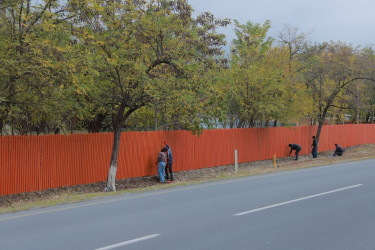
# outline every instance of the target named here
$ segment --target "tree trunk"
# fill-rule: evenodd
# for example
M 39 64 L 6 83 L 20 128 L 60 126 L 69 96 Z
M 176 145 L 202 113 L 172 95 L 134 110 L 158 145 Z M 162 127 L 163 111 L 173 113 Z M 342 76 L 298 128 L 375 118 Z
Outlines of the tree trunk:
M 103 123 L 106 117 L 106 114 L 100 113 L 95 116 L 94 120 L 90 121 L 88 121 L 87 126 L 88 132 L 91 133 L 96 133 L 100 132 L 100 131 L 103 127 Z
M 364 123 L 368 124 L 370 119 L 371 114 L 369 113 L 371 112 L 367 112 L 366 116 L 365 120 L 366 118 L 366 122 Z
M 158 109 L 155 104 L 155 109 L 154 124 L 155 122 L 154 126 L 154 130 L 157 131 L 158 129 Z
M 116 191 L 115 180 L 116 182 L 116 176 L 118 163 L 119 145 L 120 147 L 121 126 L 120 126 L 114 129 L 114 138 L 111 157 L 110 166 L 106 183 L 106 186 L 105 191 Z
M 324 120 L 319 120 L 317 133 L 316 136 L 316 141 L 319 142 L 319 140 L 321 132 L 324 122 Z
M 254 128 L 255 123 L 253 114 L 250 118 L 249 123 L 250 127 L 253 128 Z

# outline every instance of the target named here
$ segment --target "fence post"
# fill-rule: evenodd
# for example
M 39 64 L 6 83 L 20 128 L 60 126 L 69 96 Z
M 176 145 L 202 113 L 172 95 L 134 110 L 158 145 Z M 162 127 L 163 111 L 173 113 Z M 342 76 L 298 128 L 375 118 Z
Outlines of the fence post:
M 235 150 L 235 173 L 239 172 L 238 171 L 238 152 L 239 151 Z
M 276 155 L 273 155 L 273 165 L 275 169 L 276 167 Z

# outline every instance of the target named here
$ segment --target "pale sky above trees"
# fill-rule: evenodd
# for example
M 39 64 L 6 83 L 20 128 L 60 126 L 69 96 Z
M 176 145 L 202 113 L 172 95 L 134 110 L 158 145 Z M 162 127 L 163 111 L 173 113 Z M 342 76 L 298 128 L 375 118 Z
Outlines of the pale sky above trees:
M 264 23 L 268 18 L 272 23 L 272 28 L 269 34 L 274 37 L 279 33 L 285 25 L 290 25 L 299 29 L 301 32 L 308 33 L 312 32 L 310 38 L 314 41 L 320 42 L 327 41 L 340 41 L 351 44 L 364 46 L 375 44 L 375 17 L 374 13 L 375 5 L 375 1 L 370 0 L 281 0 L 197 0 L 188 0 L 198 14 L 208 10 L 217 17 L 226 17 L 239 20 L 242 24 L 248 21 L 255 23 Z M 232 26 L 223 31 L 227 35 L 229 42 L 234 38 L 233 26 Z

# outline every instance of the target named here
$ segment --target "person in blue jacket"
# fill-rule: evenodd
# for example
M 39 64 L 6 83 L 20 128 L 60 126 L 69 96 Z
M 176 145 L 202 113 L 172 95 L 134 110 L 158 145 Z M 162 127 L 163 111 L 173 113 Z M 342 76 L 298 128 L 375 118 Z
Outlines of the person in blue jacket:
M 170 180 L 172 181 L 174 180 L 173 175 L 172 167 L 173 163 L 173 156 L 171 147 L 165 142 L 164 141 L 166 150 L 167 158 L 167 164 L 165 170 L 165 177 L 168 181 L 169 180 L 169 176 L 170 174 Z M 168 173 L 169 171 L 169 174 Z

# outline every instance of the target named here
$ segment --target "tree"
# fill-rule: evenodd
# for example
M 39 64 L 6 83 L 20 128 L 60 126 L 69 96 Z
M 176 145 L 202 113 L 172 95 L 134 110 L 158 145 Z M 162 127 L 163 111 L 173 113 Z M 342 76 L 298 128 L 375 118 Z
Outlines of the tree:
M 263 121 L 262 107 L 263 96 L 262 85 L 267 83 L 262 79 L 265 74 L 262 73 L 266 55 L 271 48 L 272 44 L 272 39 L 267 37 L 267 33 L 271 26 L 271 22 L 268 20 L 262 25 L 249 22 L 241 24 L 235 19 L 235 31 L 237 39 L 233 40 L 231 52 L 231 82 L 234 86 L 234 92 L 230 91 L 229 93 L 235 93 L 238 98 L 230 100 L 240 102 L 229 106 L 240 110 L 235 111 L 238 115 L 238 127 L 254 126 L 256 121 Z
M 104 107 L 111 117 L 114 136 L 110 165 L 106 185 L 106 191 L 116 191 L 115 183 L 121 131 L 131 115 L 147 105 L 154 104 L 159 108 L 161 97 L 165 95 L 166 86 L 170 86 L 174 90 L 188 89 L 195 93 L 195 88 L 202 90 L 200 86 L 202 79 L 198 77 L 198 73 L 203 73 L 214 61 L 210 59 L 219 49 L 223 36 L 215 34 L 215 28 L 219 25 L 225 25 L 227 21 L 220 22 L 208 13 L 193 19 L 191 15 L 191 8 L 185 0 L 131 1 L 115 1 L 88 0 L 84 1 L 71 1 L 70 6 L 71 10 L 79 16 L 76 20 L 77 31 L 76 35 L 81 43 L 88 47 L 95 74 L 91 76 L 93 83 L 88 89 L 88 94 L 92 101 L 92 109 L 100 109 Z M 197 108 L 201 107 L 199 103 L 194 102 L 189 95 L 180 95 L 177 103 L 184 103 L 188 112 L 198 112 Z M 185 120 L 185 127 L 192 128 L 199 126 L 200 120 L 190 115 L 189 119 Z M 168 99 L 173 102 L 177 100 Z
M 354 111 L 353 116 L 358 121 L 356 122 L 361 122 L 359 117 L 363 117 L 362 122 L 369 123 L 371 118 L 371 122 L 372 124 L 374 119 L 375 101 L 375 82 L 371 80 L 364 79 L 364 80 L 359 81 L 350 88 L 347 91 L 350 98 L 348 106 Z M 375 79 L 375 55 L 374 51 L 372 47 L 365 47 L 358 52 L 358 58 L 360 65 L 367 77 L 371 79 Z
M 286 48 L 288 55 L 288 69 L 289 77 L 294 81 L 300 78 L 299 72 L 303 71 L 305 64 L 302 56 L 306 50 L 307 46 L 308 46 L 309 40 L 308 34 L 303 33 L 299 32 L 298 28 L 293 27 L 287 24 L 279 34 L 279 40 L 280 46 Z
M 279 34 L 279 47 L 286 51 L 287 55 L 287 67 L 285 71 L 285 84 L 290 88 L 294 90 L 287 97 L 290 103 L 289 112 L 280 114 L 283 120 L 288 117 L 293 118 L 300 121 L 306 118 L 305 114 L 309 114 L 312 113 L 312 107 L 308 92 L 305 88 L 305 82 L 303 76 L 306 69 L 310 54 L 308 53 L 309 43 L 310 45 L 309 33 L 301 33 L 298 28 L 293 27 L 289 25 L 285 25 L 283 29 Z
M 61 117 L 65 111 L 66 105 L 61 105 L 66 96 L 64 92 L 69 85 L 70 79 L 75 67 L 71 61 L 74 51 L 72 45 L 72 38 L 69 32 L 70 27 L 66 21 L 68 18 L 63 6 L 56 0 L 35 1 L 27 0 L 3 1 L 0 6 L 0 41 L 1 45 L 0 54 L 0 62 L 2 66 L 0 72 L 0 129 L 6 124 L 12 126 L 12 133 L 16 132 L 22 134 L 29 133 L 33 128 L 52 124 L 56 126 L 60 125 Z
M 309 66 L 305 73 L 307 89 L 308 87 L 311 91 L 311 96 L 314 102 L 314 106 L 318 122 L 318 128 L 316 136 L 318 142 L 321 133 L 322 127 L 329 113 L 332 108 L 340 108 L 338 101 L 343 94 L 345 89 L 359 81 L 366 80 L 372 80 L 372 78 L 368 76 L 366 68 L 363 68 L 357 51 L 352 46 L 339 42 L 332 42 L 316 45 L 311 48 L 313 52 L 310 57 Z
M 226 94 L 225 101 L 227 116 L 223 121 L 229 121 L 230 127 L 253 127 L 259 125 L 268 127 L 271 120 L 276 127 L 277 121 L 286 122 L 293 118 L 297 117 L 297 112 L 303 105 L 295 105 L 302 90 L 301 85 L 294 84 L 290 71 L 291 63 L 291 59 L 287 49 L 284 47 L 272 47 L 273 39 L 267 36 L 268 31 L 271 26 L 270 21 L 266 21 L 263 25 L 250 23 L 242 24 L 235 20 L 237 38 L 233 41 L 231 53 L 230 72 L 228 78 L 223 86 Z

